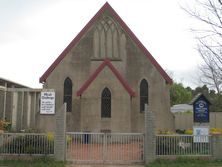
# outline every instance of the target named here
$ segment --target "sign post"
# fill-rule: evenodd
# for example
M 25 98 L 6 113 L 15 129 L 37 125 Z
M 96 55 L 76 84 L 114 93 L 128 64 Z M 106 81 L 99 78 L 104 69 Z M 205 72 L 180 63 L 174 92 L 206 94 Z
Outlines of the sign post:
M 201 126 L 201 123 L 209 123 L 209 107 L 211 104 L 207 98 L 202 94 L 198 94 L 198 95 L 194 97 L 194 98 L 191 102 L 191 103 L 193 106 L 193 119 L 194 123 L 199 123 L 199 125 L 197 126 L 193 126 L 193 142 L 196 143 L 208 143 L 209 141 L 209 126 Z
M 40 110 L 40 114 L 55 114 L 55 92 L 53 91 L 42 91 L 41 94 Z

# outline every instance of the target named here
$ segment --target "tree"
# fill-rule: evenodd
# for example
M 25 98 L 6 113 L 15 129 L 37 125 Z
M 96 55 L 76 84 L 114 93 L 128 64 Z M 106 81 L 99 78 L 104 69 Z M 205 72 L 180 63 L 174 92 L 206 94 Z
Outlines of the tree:
M 204 64 L 200 66 L 201 77 L 200 78 L 201 82 L 207 85 L 211 88 L 214 88 L 219 94 L 222 90 L 222 0 L 195 0 L 195 3 L 192 8 L 188 7 L 182 7 L 187 13 L 202 23 L 201 26 L 203 28 L 193 28 L 192 31 L 195 32 L 197 41 L 198 42 L 197 49 L 200 55 L 204 62 Z
M 182 84 L 183 83 L 175 83 L 171 86 L 170 91 L 170 96 L 171 102 L 171 106 L 177 104 L 189 103 L 191 101 L 192 97 L 192 93 L 189 89 L 185 88 L 184 87 Z
M 208 99 L 209 97 L 209 92 L 212 92 L 208 90 L 210 89 L 205 85 L 201 86 L 203 87 L 197 87 L 193 90 L 192 91 L 192 95 L 194 98 L 197 94 L 201 93 L 204 94 Z
M 199 93 L 200 93 L 204 94 L 207 98 L 212 104 L 210 107 L 210 111 L 213 112 L 222 112 L 222 95 L 218 93 L 215 92 L 215 90 L 209 90 L 209 89 L 205 84 L 204 86 L 195 88 L 196 89 L 192 90 L 192 93 L 193 97 Z

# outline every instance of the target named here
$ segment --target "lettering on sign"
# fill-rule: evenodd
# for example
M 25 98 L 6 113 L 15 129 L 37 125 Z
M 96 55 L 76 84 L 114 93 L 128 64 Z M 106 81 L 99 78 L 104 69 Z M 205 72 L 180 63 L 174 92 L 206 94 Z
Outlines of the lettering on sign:
M 55 92 L 41 92 L 41 97 L 40 110 L 40 114 L 55 114 Z
M 209 103 L 202 97 L 200 97 L 194 104 L 194 122 L 209 122 Z
M 194 136 L 193 141 L 195 143 L 208 143 L 209 141 L 209 127 L 207 126 L 194 126 L 193 129 L 193 138 Z

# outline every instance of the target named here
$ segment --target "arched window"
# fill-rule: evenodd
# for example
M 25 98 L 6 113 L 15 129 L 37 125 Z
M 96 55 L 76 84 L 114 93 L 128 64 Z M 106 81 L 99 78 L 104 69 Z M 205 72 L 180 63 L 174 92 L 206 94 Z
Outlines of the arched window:
M 64 82 L 64 93 L 63 102 L 67 104 L 67 112 L 71 112 L 72 110 L 72 82 L 70 78 L 68 77 L 67 77 Z
M 101 117 L 104 118 L 111 118 L 111 93 L 109 89 L 108 88 L 104 88 L 103 92 L 102 90 L 101 99 Z
M 145 104 L 148 104 L 148 84 L 146 80 L 144 79 L 143 79 L 140 84 L 140 112 L 144 112 L 145 110 Z
M 92 54 L 94 57 L 92 58 L 99 59 L 103 59 L 107 57 L 111 59 L 119 59 L 121 50 L 120 45 L 121 41 L 123 46 L 122 51 L 125 47 L 125 42 L 124 44 L 121 40 L 121 36 L 126 36 L 118 25 L 112 18 L 108 16 L 104 16 L 100 21 L 98 21 L 95 27 L 94 32 L 94 39 L 93 43 L 94 51 L 94 55 Z

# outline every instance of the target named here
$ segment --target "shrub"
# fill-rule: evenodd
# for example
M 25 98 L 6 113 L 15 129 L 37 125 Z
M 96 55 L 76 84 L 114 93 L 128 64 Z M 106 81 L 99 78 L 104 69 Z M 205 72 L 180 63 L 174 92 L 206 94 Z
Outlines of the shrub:
M 210 130 L 210 134 L 222 134 L 222 128 L 211 128 Z
M 185 129 L 185 134 L 190 135 L 194 134 L 193 133 L 193 130 L 191 129 L 187 129 L 186 131 Z
M 30 134 L 26 134 L 22 135 L 23 134 L 16 136 L 12 135 L 10 137 L 9 135 L 7 139 L 4 143 L 0 148 L 1 153 L 22 154 L 53 154 L 54 152 L 54 141 L 49 141 L 46 136 L 34 135 Z
M 165 135 L 163 134 L 167 135 L 171 135 L 176 133 L 174 132 L 169 130 L 163 129 L 164 130 L 160 129 L 158 131 L 157 129 L 157 134 L 162 134 Z
M 11 122 L 4 120 L 0 120 L 0 130 L 6 131 L 10 131 L 11 129 Z

